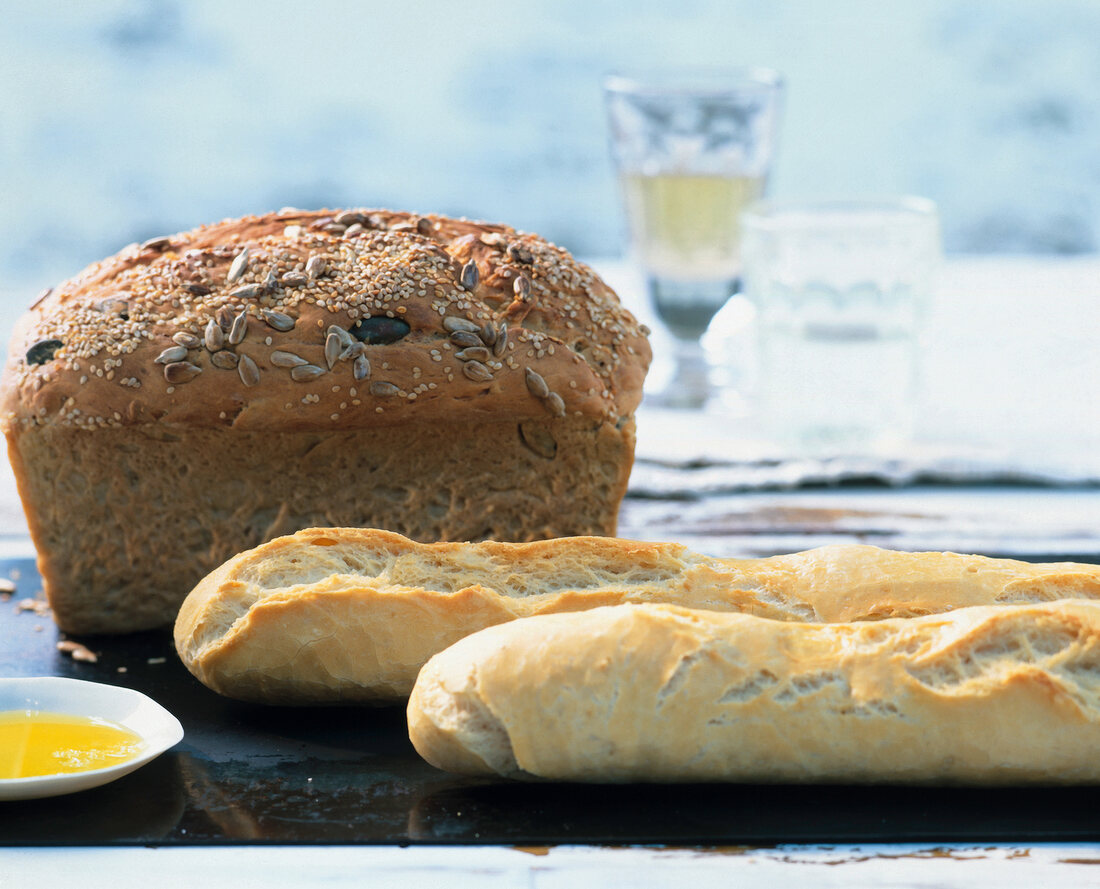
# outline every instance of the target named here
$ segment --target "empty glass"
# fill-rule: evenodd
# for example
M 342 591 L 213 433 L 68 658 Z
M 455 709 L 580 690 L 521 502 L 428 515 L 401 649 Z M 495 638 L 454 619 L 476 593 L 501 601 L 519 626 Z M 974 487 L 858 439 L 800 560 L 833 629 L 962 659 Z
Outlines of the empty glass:
M 627 77 L 619 74 L 606 79 L 604 84 L 614 158 L 622 192 L 632 257 L 643 269 L 653 310 L 674 338 L 676 371 L 666 391 L 648 396 L 664 406 L 701 407 L 711 394 L 710 374 L 700 340 L 715 314 L 739 288 L 741 270 L 739 218 L 743 209 L 763 194 L 776 143 L 782 81 L 777 73 L 764 68 Z
M 912 430 L 916 397 L 919 325 L 940 257 L 940 232 L 935 204 L 920 198 L 903 197 L 874 200 L 803 202 L 760 202 L 743 215 L 745 296 L 757 307 L 760 357 L 759 402 L 764 429 L 775 441 L 805 452 L 828 455 L 890 450 L 907 440 Z

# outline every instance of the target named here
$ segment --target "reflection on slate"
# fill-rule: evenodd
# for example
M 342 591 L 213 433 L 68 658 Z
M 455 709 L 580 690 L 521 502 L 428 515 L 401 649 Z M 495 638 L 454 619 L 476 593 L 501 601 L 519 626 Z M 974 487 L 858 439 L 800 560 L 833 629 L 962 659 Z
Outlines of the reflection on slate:
M 0 604 L 0 676 L 62 675 L 128 686 L 143 691 L 173 711 L 185 726 L 184 742 L 148 766 L 107 786 L 70 796 L 0 804 L 0 844 L 181 845 L 231 843 L 491 843 L 545 845 L 558 843 L 720 845 L 889 841 L 944 842 L 1086 841 L 1100 839 L 1094 788 L 969 790 L 965 789 L 703 785 L 597 786 L 531 784 L 460 778 L 437 771 L 420 760 L 407 740 L 403 708 L 267 708 L 228 701 L 203 688 L 177 661 L 167 632 L 81 639 L 100 656 L 96 664 L 79 663 L 56 651 L 57 633 L 50 620 L 28 612 L 16 613 L 15 602 L 41 587 L 32 562 L 0 563 L 0 577 L 17 566 L 22 574 L 15 600 Z

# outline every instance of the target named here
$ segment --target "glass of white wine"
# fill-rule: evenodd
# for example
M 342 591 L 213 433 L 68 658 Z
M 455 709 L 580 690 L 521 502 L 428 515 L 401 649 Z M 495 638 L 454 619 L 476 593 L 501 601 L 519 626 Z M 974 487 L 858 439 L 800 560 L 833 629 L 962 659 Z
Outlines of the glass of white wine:
M 743 209 L 763 195 L 776 144 L 783 82 L 778 73 L 765 68 L 609 76 L 604 83 L 612 149 L 623 197 L 631 253 L 645 274 L 651 306 L 674 340 L 675 373 L 664 391 L 646 394 L 651 403 L 669 407 L 701 408 L 712 395 L 709 367 L 700 341 L 714 316 L 740 288 L 740 216 Z

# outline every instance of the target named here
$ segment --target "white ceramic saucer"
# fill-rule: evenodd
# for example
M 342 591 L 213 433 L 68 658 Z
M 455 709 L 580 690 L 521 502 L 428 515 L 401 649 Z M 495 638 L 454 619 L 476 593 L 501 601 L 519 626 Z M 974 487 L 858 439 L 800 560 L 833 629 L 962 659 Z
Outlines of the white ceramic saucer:
M 180 741 L 184 734 L 181 724 L 174 716 L 147 696 L 134 690 L 98 683 L 58 677 L 0 679 L 0 712 L 15 710 L 31 710 L 105 719 L 132 731 L 142 739 L 143 747 L 137 757 L 119 764 L 82 772 L 0 780 L 0 800 L 29 799 L 70 793 L 103 785 L 126 775 L 152 760 Z

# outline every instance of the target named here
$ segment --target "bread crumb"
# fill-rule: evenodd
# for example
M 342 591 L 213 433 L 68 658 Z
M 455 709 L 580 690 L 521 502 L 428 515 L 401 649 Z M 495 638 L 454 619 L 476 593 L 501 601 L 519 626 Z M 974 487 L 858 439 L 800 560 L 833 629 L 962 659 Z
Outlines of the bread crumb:
M 90 663 L 96 663 L 98 659 L 97 655 L 81 643 L 71 640 L 62 640 L 56 643 L 57 650 L 63 653 L 68 653 L 74 661 Z

